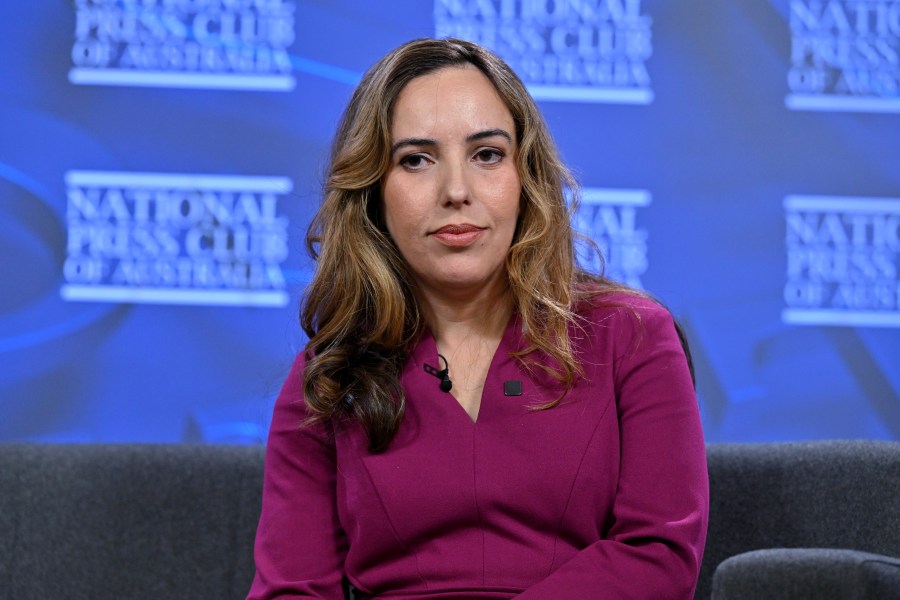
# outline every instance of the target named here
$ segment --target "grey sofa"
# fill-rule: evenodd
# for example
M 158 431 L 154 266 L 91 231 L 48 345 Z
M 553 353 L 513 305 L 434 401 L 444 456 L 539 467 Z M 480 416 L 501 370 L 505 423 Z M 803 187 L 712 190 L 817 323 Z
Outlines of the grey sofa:
M 252 576 L 252 544 L 260 507 L 263 448 L 246 446 L 116 445 L 15 445 L 0 446 L 0 599 L 7 600 L 151 600 L 221 600 L 244 598 Z
M 0 445 L 0 600 L 243 599 L 252 577 L 252 543 L 260 505 L 263 449 L 258 447 L 162 445 Z M 900 598 L 900 442 L 817 442 L 756 445 L 711 445 L 708 450 L 711 481 L 711 522 L 697 597 L 736 600 L 762 598 Z
M 791 444 L 717 445 L 708 446 L 711 506 L 708 538 L 696 597 L 720 600 L 779 599 L 900 599 L 900 442 L 830 441 Z

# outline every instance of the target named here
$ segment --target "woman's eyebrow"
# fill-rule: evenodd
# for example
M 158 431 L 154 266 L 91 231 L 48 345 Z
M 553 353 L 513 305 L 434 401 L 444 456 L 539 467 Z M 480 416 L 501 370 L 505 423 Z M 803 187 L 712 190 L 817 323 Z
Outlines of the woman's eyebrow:
M 512 138 L 509 133 L 502 129 L 489 129 L 470 134 L 466 139 L 467 142 L 477 141 L 485 138 L 497 136 L 504 137 L 507 141 L 512 142 Z
M 437 144 L 436 140 L 427 138 L 404 138 L 392 145 L 390 154 L 393 155 L 401 148 L 405 146 L 436 146 Z
M 390 153 L 392 156 L 400 149 L 406 146 L 436 146 L 438 141 L 428 138 L 405 138 L 398 141 L 392 145 Z M 468 143 L 491 137 L 497 136 L 505 138 L 507 141 L 512 142 L 512 138 L 510 134 L 502 129 L 496 128 L 476 132 L 471 134 L 465 138 Z

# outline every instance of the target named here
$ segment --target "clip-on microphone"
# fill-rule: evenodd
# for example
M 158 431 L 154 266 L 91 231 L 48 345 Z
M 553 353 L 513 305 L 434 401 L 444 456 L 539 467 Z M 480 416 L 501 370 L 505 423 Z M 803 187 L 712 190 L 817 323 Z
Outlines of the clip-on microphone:
M 444 369 L 440 370 L 426 363 L 423 366 L 424 371 L 440 379 L 441 380 L 439 386 L 441 391 L 449 393 L 452 388 L 452 382 L 449 377 L 449 364 L 446 358 L 442 355 L 438 354 L 439 358 L 444 361 Z

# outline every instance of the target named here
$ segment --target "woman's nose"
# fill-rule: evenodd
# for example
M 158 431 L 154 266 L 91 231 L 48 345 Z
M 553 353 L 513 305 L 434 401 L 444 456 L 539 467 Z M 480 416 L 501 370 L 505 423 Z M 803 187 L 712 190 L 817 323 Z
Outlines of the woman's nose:
M 468 179 L 467 166 L 465 161 L 460 160 L 458 161 L 449 161 L 444 163 L 443 191 L 442 204 L 445 206 L 460 206 L 470 203 L 471 199 L 470 183 Z

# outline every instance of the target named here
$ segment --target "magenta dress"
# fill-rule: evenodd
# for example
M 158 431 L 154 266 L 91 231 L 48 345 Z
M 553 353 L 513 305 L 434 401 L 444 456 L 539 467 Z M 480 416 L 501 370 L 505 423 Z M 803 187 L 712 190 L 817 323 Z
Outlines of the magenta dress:
M 520 321 L 513 315 L 489 368 L 477 421 L 473 421 L 453 397 L 439 389 L 439 380 L 422 369 L 424 364 L 438 366 L 435 341 L 427 331 L 420 339 L 401 374 L 408 407 L 398 434 L 383 454 L 369 454 L 363 429 L 353 421 L 299 427 L 307 414 L 302 396 L 303 353 L 297 359 L 277 401 L 266 454 L 263 505 L 255 546 L 256 574 L 248 598 L 342 598 L 342 576 L 366 595 L 385 600 L 454 599 L 690 599 L 696 584 L 707 528 L 708 480 L 698 407 L 687 365 L 669 313 L 654 303 L 628 295 L 616 295 L 617 308 L 593 307 L 583 312 L 584 321 L 571 331 L 586 375 L 556 408 L 535 411 L 528 408 L 554 399 L 560 391 L 539 369 L 528 373 L 508 354 L 524 345 Z M 506 381 L 521 381 L 522 395 L 504 395 Z

